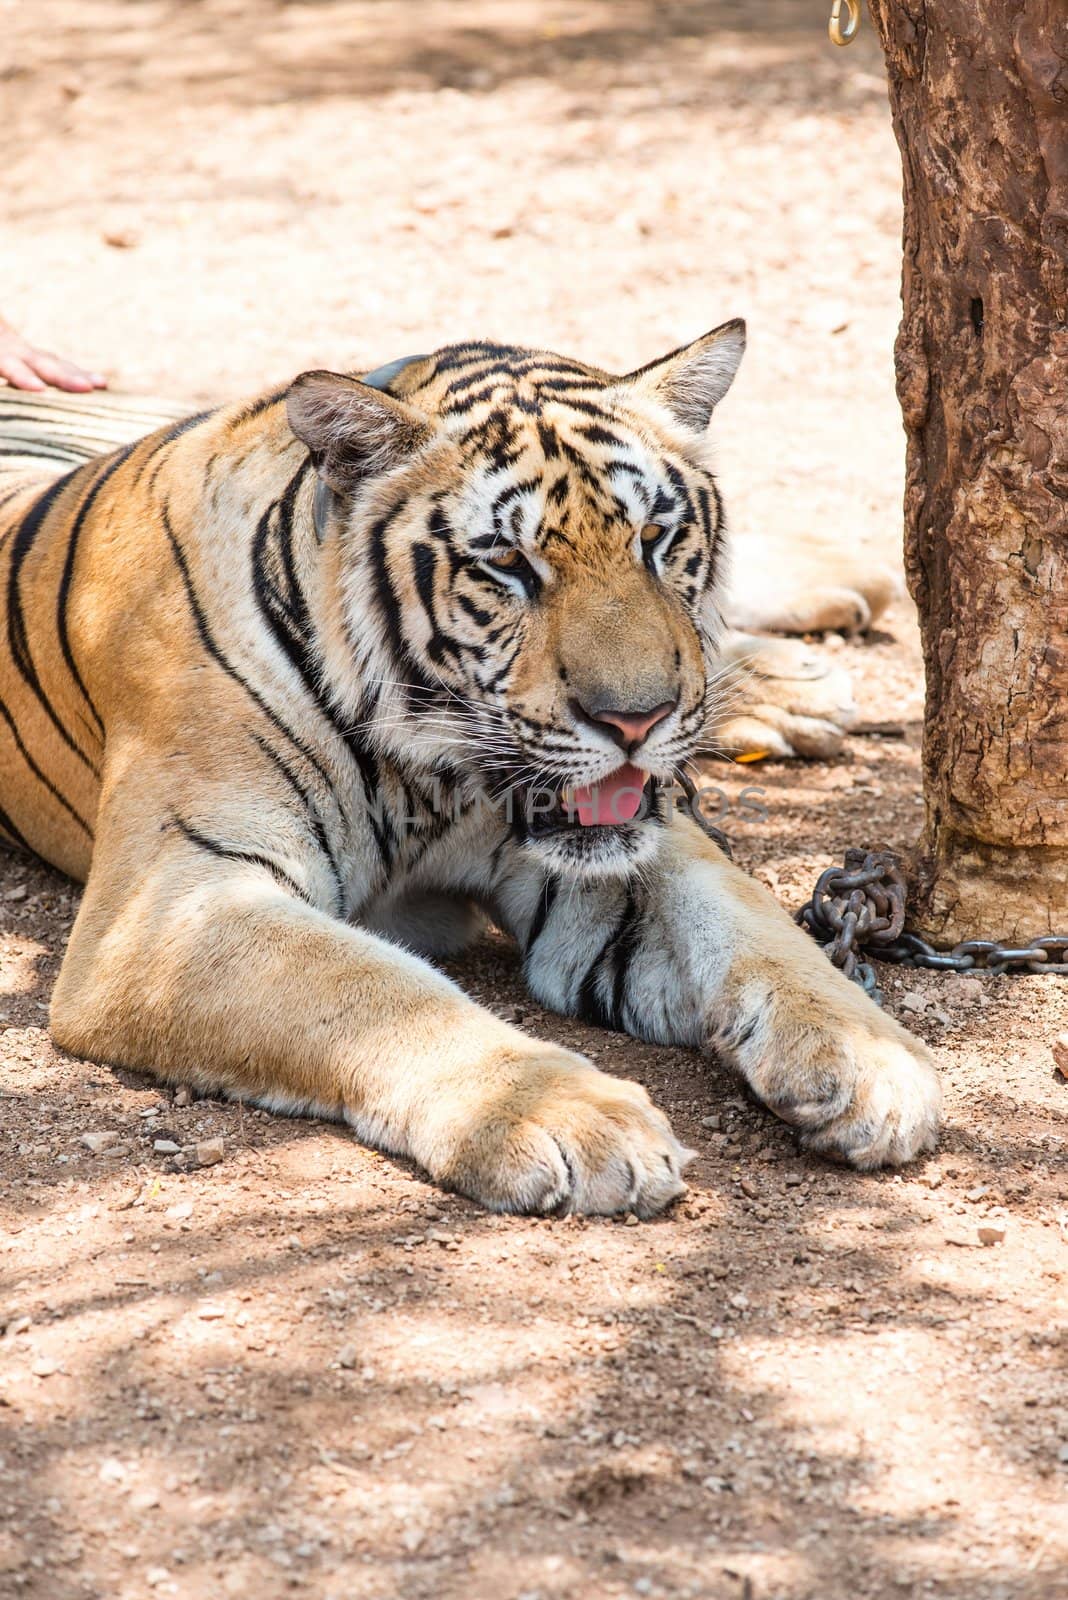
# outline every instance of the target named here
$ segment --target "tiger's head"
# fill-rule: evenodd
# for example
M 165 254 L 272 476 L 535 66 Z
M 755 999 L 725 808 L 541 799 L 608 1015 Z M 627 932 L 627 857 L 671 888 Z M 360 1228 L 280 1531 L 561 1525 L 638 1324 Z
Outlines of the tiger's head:
M 744 351 L 745 325 L 737 320 L 622 378 L 550 353 L 485 343 L 462 344 L 393 364 L 362 380 L 328 372 L 303 373 L 288 393 L 289 426 L 310 451 L 319 473 L 315 524 L 333 571 L 336 616 L 322 631 L 323 655 L 334 698 L 385 753 L 431 772 L 460 771 L 482 788 L 482 801 L 504 808 L 514 832 L 553 869 L 601 877 L 627 871 L 655 850 L 666 801 L 655 792 L 706 740 L 717 713 L 723 514 L 704 439 L 711 414 L 730 386 Z

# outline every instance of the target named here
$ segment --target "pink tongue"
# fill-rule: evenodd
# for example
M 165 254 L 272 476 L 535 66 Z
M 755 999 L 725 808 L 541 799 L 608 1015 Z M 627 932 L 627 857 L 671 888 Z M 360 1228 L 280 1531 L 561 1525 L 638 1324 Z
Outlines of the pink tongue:
M 582 826 L 620 824 L 632 820 L 640 809 L 647 774 L 628 762 L 596 785 L 576 787 L 565 801 L 568 812 L 577 811 Z

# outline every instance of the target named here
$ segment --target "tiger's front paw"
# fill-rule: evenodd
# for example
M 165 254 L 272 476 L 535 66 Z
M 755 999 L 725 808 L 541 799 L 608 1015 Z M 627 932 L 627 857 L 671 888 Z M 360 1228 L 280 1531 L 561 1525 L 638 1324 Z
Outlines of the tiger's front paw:
M 858 989 L 848 1003 L 826 1006 L 818 995 L 808 996 L 805 1004 L 780 997 L 763 1026 L 758 1022 L 738 1057 L 751 1087 L 774 1114 L 801 1130 L 802 1147 L 864 1170 L 903 1164 L 936 1146 L 942 1105 L 941 1088 L 927 1048 L 879 1010 Z
M 575 1056 L 547 1049 L 544 1055 L 504 1064 L 494 1093 L 495 1072 L 456 1147 L 435 1176 L 493 1210 L 543 1214 L 610 1214 L 632 1211 L 645 1219 L 658 1213 L 686 1190 L 680 1173 L 692 1154 L 677 1141 L 667 1119 L 638 1084 L 605 1075 Z

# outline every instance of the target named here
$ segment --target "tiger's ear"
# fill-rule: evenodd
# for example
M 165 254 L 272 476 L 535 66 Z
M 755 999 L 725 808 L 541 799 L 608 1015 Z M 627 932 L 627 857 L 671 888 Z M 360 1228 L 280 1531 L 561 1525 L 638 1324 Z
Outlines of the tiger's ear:
M 660 401 L 683 426 L 704 433 L 715 407 L 726 394 L 739 367 L 746 343 L 746 328 L 743 319 L 733 319 L 665 357 L 627 375 L 623 383 Z
M 401 464 L 432 438 L 432 428 L 423 415 L 400 400 L 345 375 L 317 369 L 297 376 L 287 395 L 288 422 L 294 435 L 308 447 L 321 478 L 334 491 L 343 495 L 357 490 L 366 480 Z

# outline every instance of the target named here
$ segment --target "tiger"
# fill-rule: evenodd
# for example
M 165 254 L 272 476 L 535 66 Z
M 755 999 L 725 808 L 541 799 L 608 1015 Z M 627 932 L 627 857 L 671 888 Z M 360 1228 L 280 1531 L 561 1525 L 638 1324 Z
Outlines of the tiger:
M 721 704 L 726 517 L 709 455 L 709 425 L 743 358 L 745 325 L 736 319 L 623 376 L 553 352 L 486 341 L 457 343 L 368 372 L 306 371 L 278 390 L 179 419 L 55 476 L 7 447 L 14 469 L 0 484 L 0 575 L 8 622 L 0 644 L 0 837 L 86 884 L 50 1002 L 50 1033 L 72 1055 L 147 1073 L 166 1086 L 347 1124 L 362 1143 L 412 1161 L 436 1183 L 500 1212 L 655 1216 L 684 1193 L 689 1151 L 643 1088 L 490 1012 L 441 971 L 493 923 L 516 943 L 527 989 L 545 1009 L 728 1062 L 758 1101 L 798 1131 L 803 1148 L 864 1170 L 904 1163 L 936 1145 L 942 1096 L 928 1050 L 836 970 L 764 887 L 736 866 L 680 801 L 673 780 L 709 741 Z

